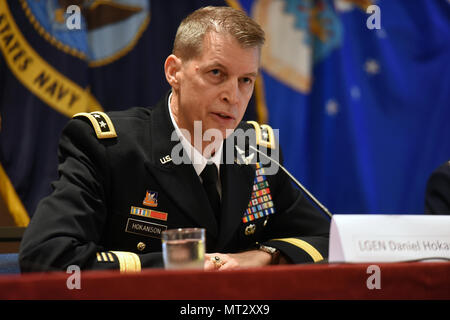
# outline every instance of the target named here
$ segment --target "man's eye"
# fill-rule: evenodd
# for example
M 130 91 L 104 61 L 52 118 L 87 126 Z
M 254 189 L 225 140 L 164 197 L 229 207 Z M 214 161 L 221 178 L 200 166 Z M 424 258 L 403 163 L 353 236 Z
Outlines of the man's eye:
M 246 84 L 251 84 L 252 83 L 252 79 L 247 77 L 244 78 L 243 77 L 241 81 Z
M 214 76 L 219 76 L 221 73 L 222 72 L 218 69 L 213 69 L 212 71 L 211 69 L 211 74 L 216 75 Z

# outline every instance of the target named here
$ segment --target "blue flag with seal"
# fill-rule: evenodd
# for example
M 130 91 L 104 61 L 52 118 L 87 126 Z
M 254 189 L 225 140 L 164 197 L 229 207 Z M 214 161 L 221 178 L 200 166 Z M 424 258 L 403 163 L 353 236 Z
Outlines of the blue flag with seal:
M 0 196 L 0 207 L 3 203 L 12 218 L 7 223 L 26 227 L 39 201 L 51 192 L 51 182 L 57 178 L 57 146 L 62 129 L 74 114 L 81 112 L 121 110 L 136 106 L 153 106 L 170 88 L 165 79 L 163 66 L 165 59 L 170 53 L 177 28 L 182 19 L 198 8 L 209 5 L 220 6 L 237 4 L 233 1 L 217 0 L 210 1 L 204 0 L 187 1 L 115 0 L 108 1 L 58 0 L 39 1 L 31 0 L 0 0 Z M 252 117 L 252 108 L 247 117 Z
M 450 159 L 450 127 L 447 122 L 450 117 L 450 48 L 447 43 L 450 36 L 450 2 L 445 0 L 432 1 L 364 0 L 240 0 L 240 5 L 261 24 L 266 33 L 267 41 L 262 54 L 262 69 L 268 121 L 273 127 L 280 130 L 280 140 L 286 167 L 333 213 L 423 214 L 426 181 L 433 170 L 443 162 Z

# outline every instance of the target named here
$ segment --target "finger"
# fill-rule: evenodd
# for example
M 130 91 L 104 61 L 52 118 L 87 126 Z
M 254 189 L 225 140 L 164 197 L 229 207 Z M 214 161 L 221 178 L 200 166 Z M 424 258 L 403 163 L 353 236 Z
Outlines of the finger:
M 204 266 L 204 270 L 212 270 L 216 269 L 216 267 L 214 263 L 209 259 L 211 258 L 205 258 Z
M 205 254 L 205 258 L 204 267 L 205 270 L 213 270 L 218 268 L 218 266 L 216 265 L 214 257 L 219 255 L 217 253 L 214 253 L 210 254 Z
M 239 263 L 234 259 L 228 259 L 224 264 L 220 266 L 219 271 L 227 270 L 231 270 L 239 268 Z
M 209 259 L 210 260 L 217 256 L 221 258 L 222 260 L 223 256 L 223 255 L 219 253 L 208 253 L 210 254 L 205 254 L 205 259 Z
M 205 254 L 205 260 L 204 269 L 208 270 L 219 269 L 226 261 L 226 255 L 220 254 Z

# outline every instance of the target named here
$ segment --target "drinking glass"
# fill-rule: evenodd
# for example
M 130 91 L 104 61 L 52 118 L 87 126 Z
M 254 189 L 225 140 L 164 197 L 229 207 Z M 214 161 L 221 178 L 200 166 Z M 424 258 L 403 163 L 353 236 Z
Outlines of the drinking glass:
M 205 256 L 205 228 L 179 228 L 177 229 L 170 229 L 162 232 L 162 246 L 164 265 L 166 269 L 203 269 Z

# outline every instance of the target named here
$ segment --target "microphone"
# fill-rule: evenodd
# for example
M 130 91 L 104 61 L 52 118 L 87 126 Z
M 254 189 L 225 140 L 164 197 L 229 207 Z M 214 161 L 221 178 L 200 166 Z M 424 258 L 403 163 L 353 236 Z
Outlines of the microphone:
M 262 152 L 251 145 L 249 145 L 249 149 L 250 148 L 262 155 L 263 155 L 271 161 L 278 165 L 296 184 L 317 206 L 331 218 L 332 218 L 332 215 L 330 211 L 319 201 L 295 178 L 292 174 L 277 161 L 271 157 Z

